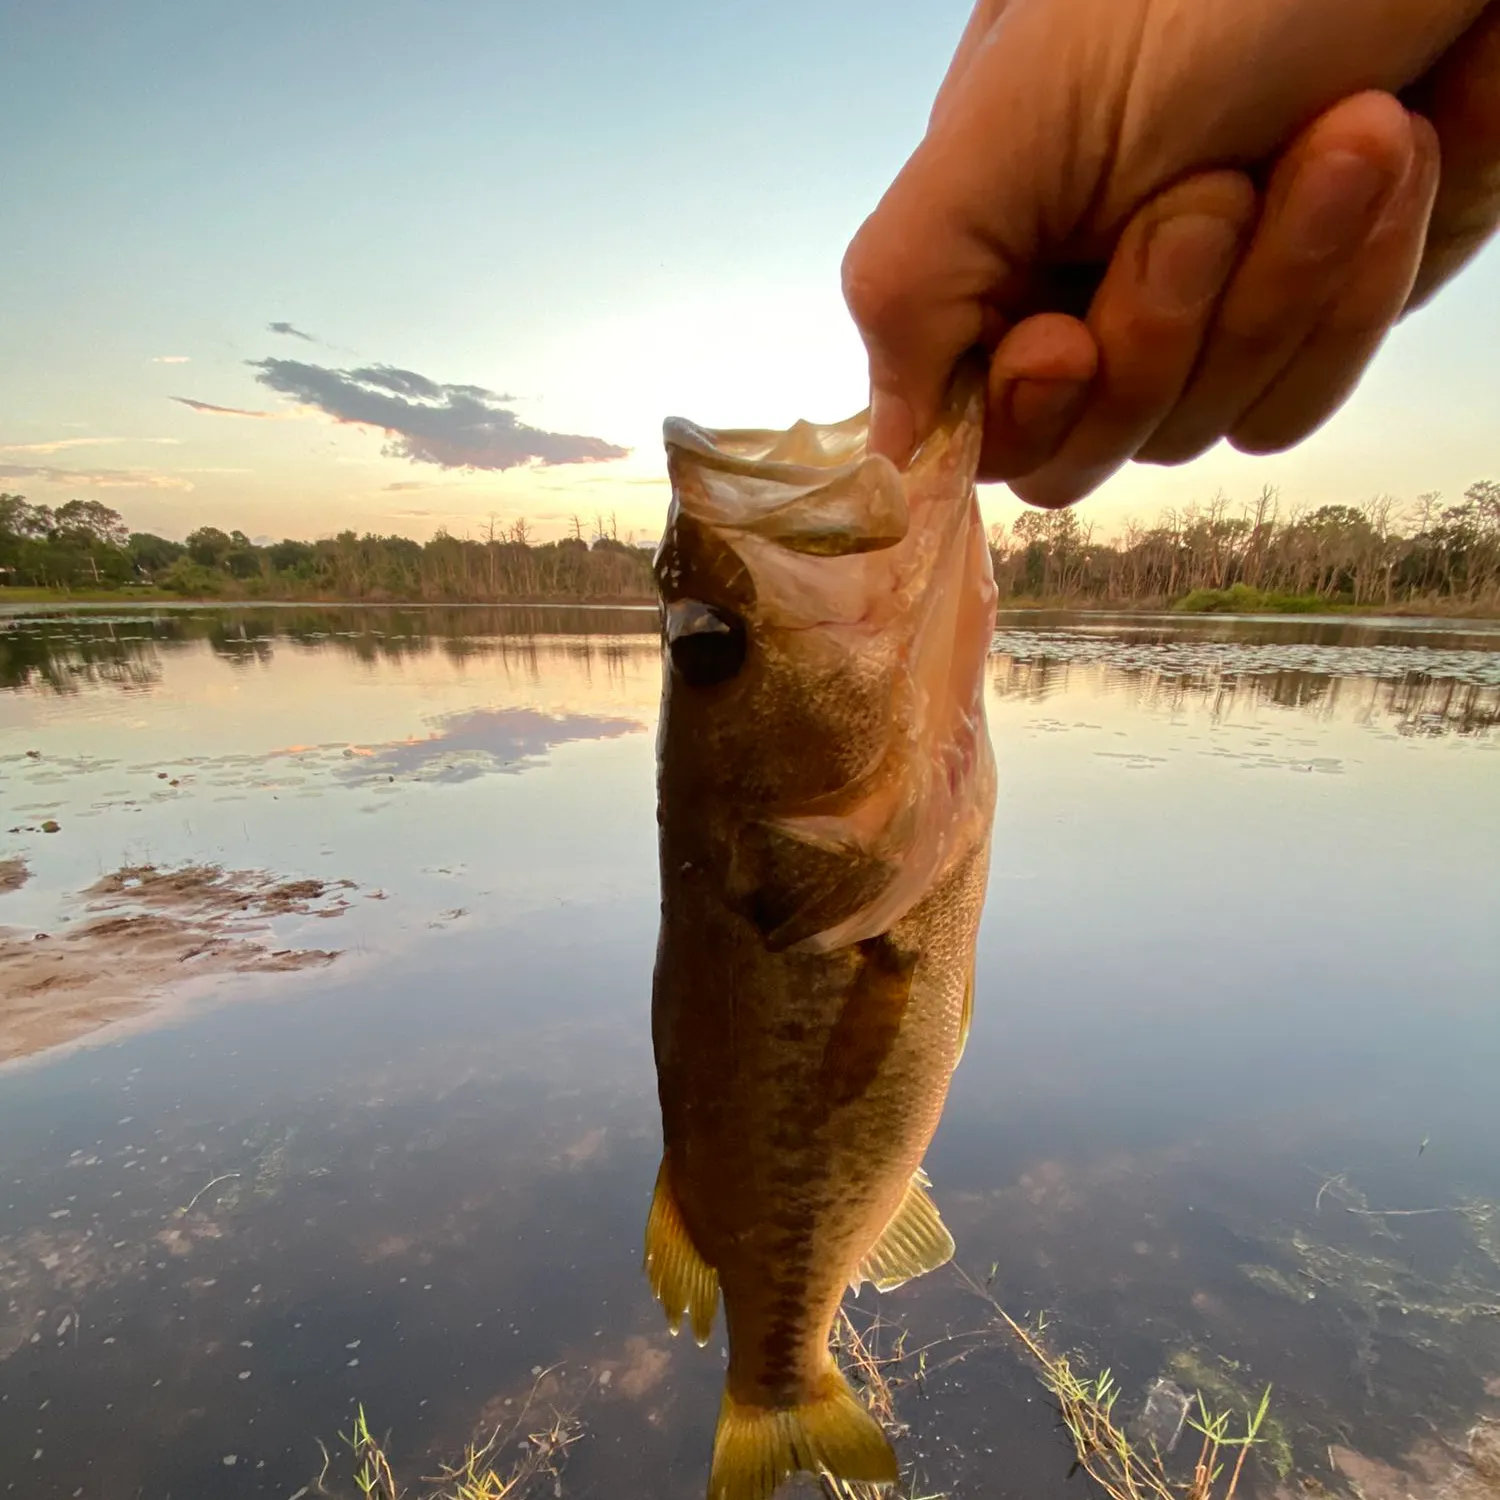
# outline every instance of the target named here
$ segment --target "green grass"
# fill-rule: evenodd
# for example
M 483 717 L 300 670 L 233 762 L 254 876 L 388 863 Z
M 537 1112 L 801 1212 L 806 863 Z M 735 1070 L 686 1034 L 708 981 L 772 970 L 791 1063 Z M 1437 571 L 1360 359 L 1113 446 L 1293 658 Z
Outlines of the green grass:
M 1345 601 L 1329 599 L 1319 595 L 1295 595 L 1263 591 L 1242 583 L 1237 583 L 1227 589 L 1196 589 L 1172 606 L 1175 611 L 1183 613 L 1263 613 L 1286 614 L 1336 613 L 1349 611 L 1353 606 Z
M 568 1448 L 577 1441 L 583 1429 L 572 1414 L 553 1411 L 538 1429 L 516 1442 L 531 1406 L 530 1401 L 510 1429 L 493 1433 L 486 1442 L 469 1445 L 461 1462 L 443 1466 L 440 1475 L 428 1478 L 419 1492 L 400 1484 L 386 1453 L 385 1441 L 373 1435 L 361 1403 L 351 1432 L 342 1436 L 342 1445 L 349 1450 L 353 1473 L 345 1475 L 325 1448 L 323 1471 L 306 1492 L 340 1500 L 462 1500 L 529 1500 L 544 1493 L 560 1494 L 560 1476 Z

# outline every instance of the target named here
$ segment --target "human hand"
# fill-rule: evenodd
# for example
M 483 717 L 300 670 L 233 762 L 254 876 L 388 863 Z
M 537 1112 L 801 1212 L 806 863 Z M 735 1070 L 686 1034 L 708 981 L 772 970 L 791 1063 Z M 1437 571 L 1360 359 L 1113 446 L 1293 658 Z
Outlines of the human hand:
M 993 351 L 983 478 L 1005 478 L 1033 504 L 1070 504 L 1128 461 L 1185 462 L 1227 435 L 1245 451 L 1272 452 L 1300 441 L 1342 404 L 1395 320 L 1457 272 L 1500 220 L 1500 4 L 1473 0 L 1264 0 L 1208 6 L 1186 0 L 982 0 L 936 102 L 928 134 L 845 257 L 845 294 L 871 354 L 872 446 L 901 462 L 932 423 L 955 360 L 977 342 Z

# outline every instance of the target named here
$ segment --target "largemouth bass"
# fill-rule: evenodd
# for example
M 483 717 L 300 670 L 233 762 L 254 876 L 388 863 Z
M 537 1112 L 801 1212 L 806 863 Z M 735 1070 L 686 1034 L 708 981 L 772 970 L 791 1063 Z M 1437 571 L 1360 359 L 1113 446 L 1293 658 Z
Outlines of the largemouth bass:
M 674 418 L 664 427 L 674 497 L 655 569 L 663 607 L 664 685 L 658 756 L 662 910 L 652 1021 L 665 1149 L 645 1235 L 647 1274 L 675 1332 L 685 1315 L 705 1343 L 722 1293 L 730 1356 L 708 1491 L 711 1500 L 763 1500 L 797 1470 L 880 1484 L 898 1478 L 891 1444 L 837 1369 L 828 1341 L 846 1287 L 890 1288 L 948 1261 L 954 1245 L 928 1194 L 921 1167 L 967 1034 L 996 779 L 983 710 L 983 670 L 994 627 L 995 587 L 974 489 L 983 415 L 982 382 L 966 371 L 940 426 L 904 471 L 865 451 L 867 413 L 832 427 L 800 423 L 786 432 L 708 431 Z

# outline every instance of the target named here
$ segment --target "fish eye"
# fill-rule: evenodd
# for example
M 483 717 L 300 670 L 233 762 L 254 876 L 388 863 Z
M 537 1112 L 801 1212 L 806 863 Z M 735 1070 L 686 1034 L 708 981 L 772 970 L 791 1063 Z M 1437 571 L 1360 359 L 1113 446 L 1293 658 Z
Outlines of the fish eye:
M 675 671 L 690 687 L 703 688 L 721 685 L 735 677 L 744 665 L 747 653 L 747 634 L 744 621 L 730 611 L 690 599 L 680 599 L 666 606 L 665 630 L 668 649 Z

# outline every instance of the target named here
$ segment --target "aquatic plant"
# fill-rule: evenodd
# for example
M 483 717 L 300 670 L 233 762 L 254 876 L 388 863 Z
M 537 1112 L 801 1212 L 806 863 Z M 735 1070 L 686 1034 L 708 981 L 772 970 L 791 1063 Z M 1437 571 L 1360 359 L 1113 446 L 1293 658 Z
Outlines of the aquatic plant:
M 422 1479 L 420 1491 L 402 1488 L 387 1452 L 389 1439 L 375 1437 L 361 1402 L 351 1432 L 340 1436 L 351 1456 L 352 1472 L 346 1476 L 323 1446 L 324 1465 L 319 1477 L 297 1495 L 305 1497 L 316 1495 L 349 1500 L 356 1494 L 366 1500 L 521 1500 L 539 1492 L 545 1480 L 547 1492 L 554 1493 L 569 1448 L 582 1436 L 583 1426 L 572 1411 L 552 1408 L 533 1431 L 536 1389 L 551 1371 L 542 1371 L 517 1417 L 508 1427 L 495 1429 L 485 1441 L 469 1444 L 460 1462 L 441 1466 L 439 1474 Z
M 1200 1436 L 1199 1448 L 1190 1480 L 1173 1479 L 1154 1442 L 1147 1453 L 1128 1433 L 1117 1411 L 1121 1388 L 1109 1368 L 1088 1375 L 1076 1365 L 1077 1356 L 1055 1353 L 1046 1339 L 1047 1323 L 1042 1317 L 1029 1327 L 1014 1319 L 989 1290 L 960 1269 L 963 1284 L 990 1307 L 1002 1327 L 1014 1337 L 1035 1366 L 1047 1391 L 1053 1396 L 1073 1445 L 1076 1466 L 1088 1474 L 1113 1500 L 1234 1500 L 1250 1450 L 1266 1445 L 1271 1391 L 1268 1385 L 1255 1408 L 1243 1414 L 1244 1432 L 1235 1432 L 1232 1412 L 1212 1410 L 1201 1390 L 1196 1392 L 1197 1416 L 1188 1418 L 1187 1426 Z

